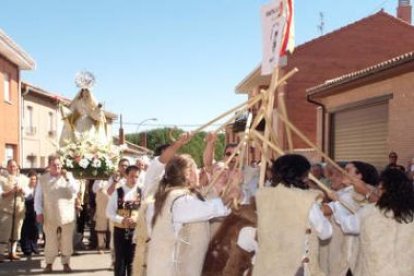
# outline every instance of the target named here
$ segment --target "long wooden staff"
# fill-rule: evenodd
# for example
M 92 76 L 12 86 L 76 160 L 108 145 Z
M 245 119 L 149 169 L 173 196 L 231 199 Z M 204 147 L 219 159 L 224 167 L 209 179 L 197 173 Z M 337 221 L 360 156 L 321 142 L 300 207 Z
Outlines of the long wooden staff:
M 249 137 L 249 135 L 246 136 L 248 137 L 244 136 L 235 149 L 233 153 L 227 160 L 224 164 L 224 165 L 217 173 L 213 175 L 213 179 L 212 180 L 209 184 L 204 191 L 203 195 L 207 195 L 214 186 L 217 181 L 225 170 L 225 169 L 238 152 L 243 145 L 243 144 Z M 257 127 L 261 120 L 259 116 L 256 116 L 256 117 L 252 125 L 253 129 Z M 250 123 L 246 122 L 246 126 L 245 131 L 249 131 L 250 127 Z
M 12 224 L 10 236 L 9 240 L 10 244 L 9 255 L 10 253 L 10 261 L 13 262 L 13 252 L 14 234 L 15 230 L 16 214 L 17 196 L 17 191 L 14 191 L 13 196 L 13 207 L 12 220 Z M 13 186 L 14 188 L 17 187 L 17 179 L 13 178 L 14 182 L 15 180 L 16 182 Z M 11 181 L 12 178 L 10 178 Z
M 267 106 L 265 112 L 267 119 L 270 119 L 271 117 L 274 105 L 274 92 L 277 87 L 275 85 L 277 82 L 279 70 L 276 66 L 273 72 L 271 83 L 269 88 L 267 92 Z M 264 186 L 266 167 L 267 169 L 267 160 L 266 156 L 268 153 L 268 145 L 264 143 L 260 166 L 260 172 L 259 187 L 263 187 Z M 268 140 L 270 136 L 270 131 L 271 133 L 272 129 L 268 127 L 265 127 L 264 136 L 266 140 Z M 269 122 L 270 124 L 271 126 L 271 122 Z
M 203 195 L 206 196 L 211 190 L 212 189 L 219 178 L 225 170 L 226 166 L 227 168 L 229 164 L 235 156 L 238 153 L 244 142 L 245 138 L 243 136 L 243 139 L 242 139 L 234 150 L 233 152 L 226 161 L 223 166 L 213 177 L 212 181 L 209 184 L 203 191 Z
M 334 192 L 324 185 L 320 180 L 316 178 L 313 174 L 309 173 L 309 178 L 316 183 L 319 188 L 326 192 L 329 197 L 336 200 L 352 213 L 355 213 L 354 209 L 345 202 L 341 200 L 336 198 L 332 198 L 334 193 Z M 258 132 L 254 130 L 251 133 L 255 136 L 274 150 L 281 155 L 285 154 L 283 150 L 264 138 L 265 137 Z
M 286 125 L 294 132 L 306 143 L 311 147 L 319 154 L 322 156 L 329 162 L 339 171 L 348 177 L 352 179 L 354 178 L 351 176 L 342 168 L 326 154 L 317 146 L 313 143 L 298 129 L 282 114 L 278 111 L 279 118 L 283 120 Z
M 288 118 L 285 100 L 285 93 L 281 92 L 279 92 L 278 95 L 278 106 L 281 113 L 287 118 Z M 293 143 L 291 131 L 289 127 L 285 124 L 286 138 L 287 136 L 288 144 L 288 148 L 290 152 L 292 152 L 294 148 L 293 147 Z
M 258 95 L 241 104 L 223 113 L 205 124 L 194 130 L 193 133 L 196 133 L 201 131 L 209 126 L 214 123 L 218 121 L 232 113 L 238 111 L 243 111 L 248 109 L 261 100 L 262 100 L 263 95 Z M 239 115 L 234 115 L 235 118 Z
M 252 115 L 253 114 L 249 113 L 246 123 L 243 139 L 243 143 L 240 155 L 239 156 L 238 161 L 235 167 L 240 169 L 240 171 L 241 171 L 243 167 L 244 159 L 245 154 L 248 140 L 249 138 L 250 128 L 252 121 Z M 240 179 L 228 179 L 228 183 L 226 185 L 224 189 L 223 194 L 224 196 L 227 192 L 227 191 L 234 187 L 235 185 L 239 185 L 238 180 Z M 237 206 L 237 202 L 234 202 L 236 206 Z
M 293 76 L 298 70 L 296 67 L 289 72 L 284 76 L 278 80 L 279 71 L 278 67 L 275 67 L 273 72 L 270 86 L 267 92 L 267 101 L 268 99 L 265 115 L 267 117 L 266 121 L 268 121 L 271 127 L 271 122 L 273 109 L 274 105 L 274 95 L 277 88 L 282 84 L 286 82 L 286 80 Z M 267 144 L 264 144 L 263 147 L 261 162 L 260 167 L 260 174 L 259 187 L 264 187 L 265 174 L 267 163 L 266 159 L 263 155 L 267 155 Z M 264 134 L 265 139 L 269 139 L 270 135 L 271 128 L 266 126 Z

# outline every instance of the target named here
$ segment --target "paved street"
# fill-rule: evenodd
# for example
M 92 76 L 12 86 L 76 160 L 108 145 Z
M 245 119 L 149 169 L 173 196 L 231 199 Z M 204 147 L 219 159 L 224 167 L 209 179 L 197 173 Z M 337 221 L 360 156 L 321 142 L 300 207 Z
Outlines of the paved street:
M 71 266 L 74 272 L 69 275 L 93 275 L 106 276 L 113 275 L 113 271 L 108 270 L 110 263 L 110 255 L 107 250 L 105 254 L 101 255 L 94 251 L 81 251 L 80 254 L 71 258 Z M 45 265 L 43 255 L 43 254 L 29 258 L 24 258 L 20 261 L 0 263 L 0 275 L 16 276 L 19 275 L 63 275 L 62 266 L 60 263 L 60 259 L 56 259 L 54 266 L 54 273 L 50 274 L 43 274 L 42 271 Z

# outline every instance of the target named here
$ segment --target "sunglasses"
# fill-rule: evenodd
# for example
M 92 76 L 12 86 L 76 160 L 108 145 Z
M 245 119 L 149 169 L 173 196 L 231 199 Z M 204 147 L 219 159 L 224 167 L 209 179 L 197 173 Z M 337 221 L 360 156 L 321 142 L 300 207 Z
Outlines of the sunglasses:
M 230 152 L 226 152 L 225 155 L 226 156 L 228 157 L 232 155 L 234 153 Z M 235 156 L 239 156 L 238 152 L 237 154 L 236 152 Z

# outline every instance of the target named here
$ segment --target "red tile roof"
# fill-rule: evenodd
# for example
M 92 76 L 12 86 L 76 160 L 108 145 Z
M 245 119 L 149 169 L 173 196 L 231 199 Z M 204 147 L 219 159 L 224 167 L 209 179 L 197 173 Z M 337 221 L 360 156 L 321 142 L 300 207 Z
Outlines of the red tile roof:
M 360 79 L 379 72 L 385 71 L 394 67 L 414 61 L 414 51 L 413 51 L 382 62 L 373 66 L 368 67 L 358 71 L 343 75 L 333 79 L 328 80 L 323 83 L 308 89 L 307 90 L 308 95 L 314 95 L 326 90 L 351 82 L 355 80 Z

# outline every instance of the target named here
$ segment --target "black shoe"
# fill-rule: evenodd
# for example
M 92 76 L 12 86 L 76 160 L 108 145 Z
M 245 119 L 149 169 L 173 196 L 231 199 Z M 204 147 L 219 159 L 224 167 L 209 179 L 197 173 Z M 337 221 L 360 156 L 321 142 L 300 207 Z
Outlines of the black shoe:
M 32 248 L 32 253 L 39 255 L 38 254 L 40 253 L 37 245 L 33 245 Z

